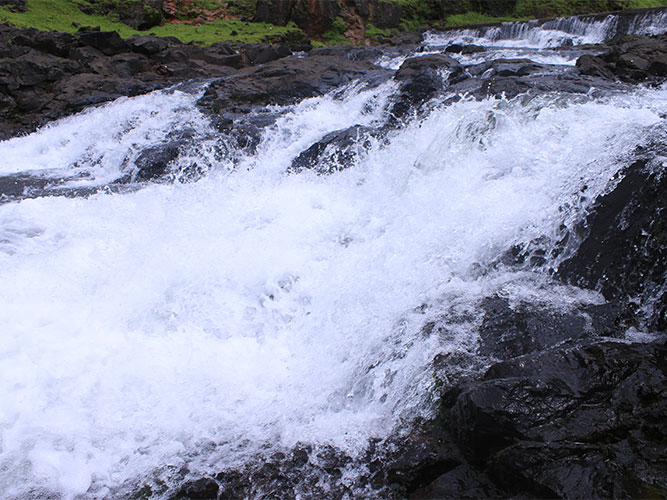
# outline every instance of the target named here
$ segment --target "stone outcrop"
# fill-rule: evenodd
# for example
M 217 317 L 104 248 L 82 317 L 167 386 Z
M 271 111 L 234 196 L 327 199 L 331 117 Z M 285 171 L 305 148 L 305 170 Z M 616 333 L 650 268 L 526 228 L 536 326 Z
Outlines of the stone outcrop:
M 585 55 L 579 58 L 576 64 L 582 74 L 596 76 L 611 80 L 618 79 L 625 82 L 636 83 L 644 81 L 659 81 L 667 76 L 667 35 L 661 35 L 656 37 L 628 37 L 620 38 L 613 42 L 604 54 L 599 56 Z
M 122 96 L 134 96 L 190 79 L 218 77 L 231 74 L 237 69 L 249 64 L 258 64 L 287 56 L 292 53 L 288 46 L 214 44 L 208 47 L 182 43 L 173 37 L 163 38 L 148 36 L 123 39 L 115 32 L 106 32 L 90 29 L 72 35 L 64 33 L 38 31 L 34 29 L 19 29 L 0 25 L 0 139 L 5 139 L 22 132 L 28 132 L 49 121 L 80 111 L 88 106 L 106 102 Z

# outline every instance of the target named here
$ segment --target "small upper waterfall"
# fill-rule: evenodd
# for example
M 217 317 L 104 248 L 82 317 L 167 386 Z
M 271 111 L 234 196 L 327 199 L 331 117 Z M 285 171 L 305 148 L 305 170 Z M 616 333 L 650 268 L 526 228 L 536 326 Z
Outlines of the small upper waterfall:
M 604 43 L 618 36 L 629 35 L 656 34 L 665 33 L 667 22 L 667 9 L 659 8 L 638 15 L 616 14 L 559 18 L 543 21 L 533 21 L 506 23 L 496 26 L 448 31 L 443 33 L 435 32 L 428 33 L 425 39 L 426 45 L 446 45 L 450 43 L 466 43 L 502 47 L 518 47 L 539 49 L 560 47 L 568 45 L 595 44 Z

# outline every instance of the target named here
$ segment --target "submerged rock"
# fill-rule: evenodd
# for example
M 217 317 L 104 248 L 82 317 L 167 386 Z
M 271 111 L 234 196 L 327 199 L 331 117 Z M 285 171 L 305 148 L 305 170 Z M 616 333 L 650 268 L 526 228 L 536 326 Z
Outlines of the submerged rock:
M 297 156 L 292 162 L 288 172 L 297 173 L 303 170 L 313 170 L 319 174 L 329 174 L 352 166 L 360 153 L 369 149 L 372 143 L 371 139 L 380 135 L 380 131 L 360 125 L 356 125 L 347 129 L 331 132 Z

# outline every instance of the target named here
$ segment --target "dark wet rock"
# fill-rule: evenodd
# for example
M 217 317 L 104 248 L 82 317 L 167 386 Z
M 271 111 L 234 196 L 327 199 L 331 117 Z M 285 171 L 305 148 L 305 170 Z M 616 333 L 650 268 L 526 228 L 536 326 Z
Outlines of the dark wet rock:
M 665 369 L 666 346 L 659 344 L 627 344 L 619 342 L 603 342 L 595 344 L 575 344 L 499 363 L 489 368 L 482 380 L 449 392 L 443 396 L 443 422 L 457 437 L 457 441 L 468 462 L 483 472 L 495 485 L 512 494 L 555 498 L 642 497 L 645 491 L 666 491 L 662 481 L 667 471 L 665 436 L 667 409 Z
M 399 48 L 405 48 L 416 49 L 419 44 L 423 41 L 423 37 L 421 33 L 417 32 L 399 32 L 389 37 L 383 37 L 381 36 L 377 38 L 378 42 L 384 45 L 393 46 Z
M 602 57 L 608 63 L 611 70 L 616 76 L 625 81 L 636 82 L 657 78 L 662 79 L 667 75 L 667 35 L 661 35 L 654 37 L 631 37 L 627 39 L 621 39 L 612 46 L 612 50 Z
M 619 327 L 621 311 L 617 304 L 584 305 L 566 310 L 559 310 L 549 306 L 525 302 L 510 306 L 508 299 L 495 296 L 483 299 L 480 306 L 484 312 L 484 318 L 479 330 L 480 336 L 479 354 L 500 359 L 509 359 L 549 348 L 568 341 L 603 336 L 621 336 L 622 331 Z
M 256 68 L 246 68 L 232 76 L 213 82 L 198 103 L 199 107 L 208 112 L 217 113 L 221 111 L 237 109 L 245 110 L 249 107 L 293 104 L 304 98 L 321 95 L 333 89 L 361 78 L 373 71 L 383 73 L 388 73 L 366 62 L 356 62 L 334 56 L 315 56 L 300 58 L 291 58 L 266 64 Z
M 368 150 L 372 144 L 371 139 L 380 135 L 380 131 L 360 125 L 355 125 L 347 129 L 331 132 L 301 153 L 292 161 L 289 171 L 293 173 L 297 173 L 302 170 L 312 170 L 319 174 L 329 174 L 349 167 L 353 165 L 360 152 Z
M 208 478 L 202 478 L 197 480 L 191 481 L 182 486 L 179 493 L 172 499 L 176 500 L 214 500 L 218 498 L 219 485 L 214 479 Z
M 92 31 L 79 34 L 79 39 L 82 44 L 90 46 L 109 56 L 129 51 L 130 47 L 115 31 L 104 32 L 100 31 Z
M 12 44 L 16 46 L 29 47 L 43 53 L 61 57 L 67 57 L 71 47 L 76 45 L 76 40 L 74 36 L 67 33 L 50 32 L 46 32 L 30 28 L 18 31 L 12 38 Z
M 434 97 L 445 88 L 447 82 L 458 81 L 459 77 L 464 77 L 462 66 L 454 59 L 445 55 L 429 55 L 421 57 L 417 57 L 405 60 L 393 78 L 401 83 L 399 93 L 395 100 L 390 113 L 393 119 L 402 119 L 412 112 L 418 111 L 422 105 Z
M 169 41 L 163 38 L 151 36 L 135 36 L 126 40 L 131 50 L 138 53 L 148 56 L 154 55 L 168 48 L 169 46 Z
M 346 58 L 353 61 L 367 61 L 371 62 L 381 57 L 384 53 L 382 50 L 376 47 L 359 47 L 348 45 L 339 45 L 337 46 L 321 47 L 315 48 L 310 51 L 311 56 L 319 55 L 345 57 Z
M 185 44 L 173 38 L 135 37 L 125 40 L 116 33 L 90 29 L 82 31 L 76 35 L 0 26 L 0 103 L 0 139 L 5 139 L 25 131 L 30 131 L 47 122 L 81 110 L 86 106 L 98 104 L 123 96 L 133 96 L 177 83 L 182 80 L 227 75 L 243 64 L 242 55 L 221 43 L 207 48 Z
M 375 86 L 388 79 L 391 73 L 364 61 L 354 61 L 338 56 L 312 55 L 301 58 L 285 58 L 256 67 L 243 69 L 235 74 L 212 83 L 197 104 L 199 108 L 210 116 L 213 123 L 219 131 L 233 139 L 239 147 L 252 151 L 259 141 L 263 129 L 274 122 L 280 114 L 280 110 L 266 110 L 267 106 L 276 105 L 291 105 L 305 98 L 318 96 L 357 80 L 362 80 L 369 86 Z
M 139 180 L 148 180 L 155 179 L 164 175 L 169 170 L 169 164 L 177 158 L 180 150 L 184 146 L 184 141 L 177 140 L 172 142 L 151 147 L 141 152 L 135 161 L 136 169 L 134 173 L 134 177 Z
M 575 253 L 558 267 L 558 275 L 569 283 L 600 290 L 607 299 L 626 302 L 635 297 L 645 308 L 646 320 L 650 327 L 660 330 L 667 330 L 667 291 L 665 287 L 667 275 L 667 209 L 664 204 L 667 197 L 667 178 L 658 169 L 654 170 L 646 160 L 638 160 L 625 170 L 619 183 L 610 193 L 600 197 L 584 222 L 582 241 Z
M 577 66 L 583 74 L 597 76 L 611 80 L 618 79 L 625 82 L 634 83 L 647 81 L 652 82 L 662 82 L 667 75 L 667 34 L 655 36 L 641 36 L 621 37 L 613 41 L 601 56 L 582 55 L 577 61 Z
M 266 63 L 272 61 L 291 55 L 291 51 L 284 45 L 276 47 L 268 44 L 260 44 L 258 45 L 249 45 L 243 52 L 247 59 L 248 63 L 253 65 Z
M 576 66 L 583 75 L 587 75 L 604 78 L 611 80 L 615 79 L 614 73 L 608 68 L 606 62 L 599 57 L 590 55 L 584 55 L 576 60 Z
M 482 473 L 478 471 L 468 464 L 461 464 L 450 471 L 441 475 L 436 479 L 427 485 L 414 491 L 409 497 L 411 500 L 430 499 L 451 499 L 455 500 L 464 499 L 480 499 L 484 498 L 495 499 L 502 499 L 507 498 L 506 493 L 502 491 L 496 486 Z
M 445 48 L 445 52 L 450 53 L 471 54 L 476 53 L 483 52 L 487 49 L 481 46 L 470 44 L 463 45 L 459 44 L 451 44 Z

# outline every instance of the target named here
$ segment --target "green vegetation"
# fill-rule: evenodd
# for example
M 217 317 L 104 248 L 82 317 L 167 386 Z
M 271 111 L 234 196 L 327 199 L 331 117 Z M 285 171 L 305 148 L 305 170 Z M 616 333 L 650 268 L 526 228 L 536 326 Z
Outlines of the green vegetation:
M 382 29 L 377 27 L 370 22 L 366 27 L 366 36 L 372 40 L 376 40 L 382 37 L 389 37 L 393 34 L 391 29 Z
M 521 20 L 539 17 L 563 16 L 615 10 L 667 6 L 667 0 L 516 0 L 516 3 L 510 0 L 449 0 L 443 3 L 426 0 L 379 0 L 377 6 L 378 24 L 391 18 L 396 28 L 380 28 L 373 24 L 366 25 L 366 37 L 372 40 L 390 36 L 400 30 L 413 31 L 427 25 L 451 27 Z M 165 22 L 147 31 L 157 36 L 174 36 L 185 42 L 209 44 L 221 41 L 235 41 L 249 43 L 284 40 L 301 44 L 307 37 L 292 21 L 286 26 L 276 26 L 264 23 L 222 19 L 206 22 L 193 22 L 205 19 L 204 14 L 221 10 L 243 20 L 250 20 L 254 15 L 258 0 L 190 0 L 180 4 L 177 18 L 181 22 L 174 24 Z M 48 31 L 76 32 L 79 27 L 98 27 L 105 31 L 116 31 L 123 37 L 147 33 L 137 31 L 120 22 L 118 13 L 122 10 L 120 2 L 125 6 L 143 0 L 98 0 L 92 3 L 88 0 L 27 0 L 27 12 L 15 12 L 6 6 L 0 7 L 0 21 L 19 27 L 31 27 Z M 350 44 L 344 33 L 349 29 L 341 17 L 337 17 L 329 30 L 315 40 L 313 45 Z M 482 5 L 492 5 L 494 10 L 483 10 Z M 396 9 L 400 7 L 400 20 L 398 23 Z M 307 17 L 307 13 L 301 12 L 300 17 Z M 159 21 L 161 13 L 154 12 Z M 349 7 L 339 3 L 343 10 Z
M 112 10 L 109 15 L 95 14 L 89 15 L 80 10 L 79 5 L 87 6 L 87 2 L 71 0 L 27 0 L 27 12 L 20 13 L 14 12 L 5 7 L 0 7 L 0 21 L 19 27 L 31 27 L 46 31 L 76 32 L 79 26 L 99 26 L 102 31 L 115 31 L 125 38 L 138 34 L 147 34 L 147 32 L 139 32 L 120 22 Z M 149 33 L 158 36 L 174 36 L 185 42 L 193 41 L 207 45 L 220 41 L 236 41 L 248 43 L 258 43 L 278 37 L 303 37 L 302 32 L 293 25 L 286 27 L 279 27 L 264 23 L 253 23 L 231 20 L 218 20 L 195 25 L 186 23 L 178 24 L 164 24 L 150 29 Z
M 321 35 L 323 41 L 330 45 L 335 45 L 350 44 L 349 40 L 344 36 L 344 32 L 348 29 L 345 23 L 339 16 L 333 22 L 331 28 Z
M 279 27 L 264 23 L 251 23 L 232 20 L 219 20 L 202 24 L 198 26 L 189 24 L 167 24 L 151 28 L 150 33 L 160 36 L 174 36 L 185 42 L 193 41 L 207 45 L 221 41 L 237 41 L 247 43 L 260 43 L 276 37 L 289 37 L 294 35 L 303 37 L 300 30 L 287 27 Z
M 524 17 L 511 17 L 507 16 L 503 17 L 495 17 L 475 12 L 466 12 L 468 13 L 448 16 L 445 24 L 447 27 L 460 26 L 485 24 L 506 22 L 529 19 L 530 17 L 522 16 Z
M 667 0 L 554 0 L 517 0 L 516 6 L 514 10 L 515 16 L 520 17 L 526 16 L 531 17 L 570 16 L 590 13 L 629 9 L 656 7 L 667 5 Z

